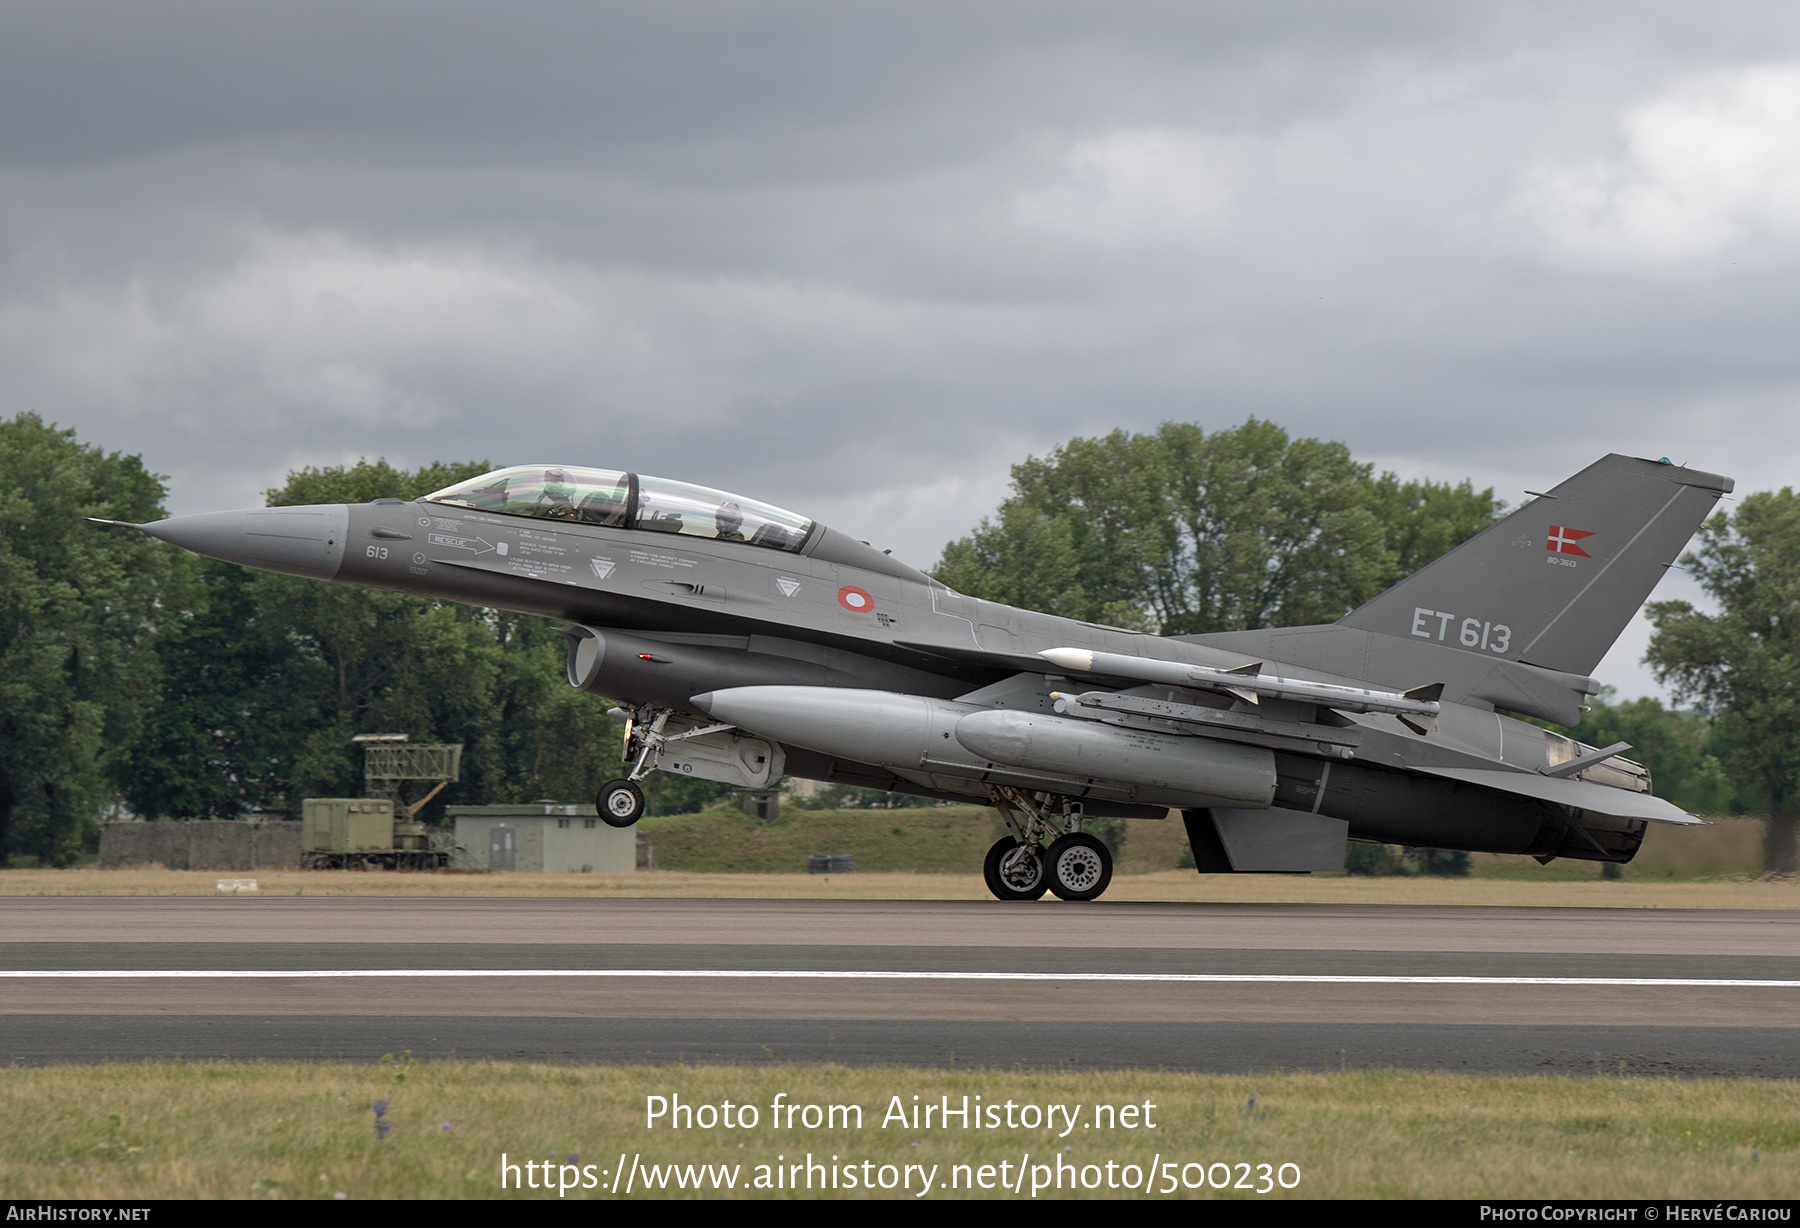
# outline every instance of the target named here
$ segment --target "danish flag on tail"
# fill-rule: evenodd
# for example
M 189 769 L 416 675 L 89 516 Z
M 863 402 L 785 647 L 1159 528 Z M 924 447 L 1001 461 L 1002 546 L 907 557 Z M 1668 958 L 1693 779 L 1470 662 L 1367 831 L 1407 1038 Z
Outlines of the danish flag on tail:
M 1560 553 L 1587 558 L 1591 556 L 1576 544 L 1580 540 L 1593 536 L 1594 532 L 1552 525 L 1548 529 L 1547 551 L 1555 553 Z

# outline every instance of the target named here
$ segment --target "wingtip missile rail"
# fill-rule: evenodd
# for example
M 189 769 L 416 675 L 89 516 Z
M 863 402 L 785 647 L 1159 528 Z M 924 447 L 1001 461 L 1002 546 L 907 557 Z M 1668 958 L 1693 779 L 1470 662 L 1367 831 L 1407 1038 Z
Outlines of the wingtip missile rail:
M 1097 673 L 1167 685 L 1234 693 L 1255 702 L 1262 697 L 1314 704 L 1339 711 L 1394 714 L 1414 722 L 1439 715 L 1440 683 L 1401 693 L 1285 678 L 1260 673 L 1260 663 L 1233 670 L 1071 648 L 1054 648 L 1038 654 L 1060 668 L 1087 673 Z

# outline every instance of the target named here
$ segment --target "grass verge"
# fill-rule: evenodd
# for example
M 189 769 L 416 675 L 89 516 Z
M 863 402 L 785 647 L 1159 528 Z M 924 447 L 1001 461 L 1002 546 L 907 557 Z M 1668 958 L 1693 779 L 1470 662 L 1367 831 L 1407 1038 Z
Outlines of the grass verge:
M 794 1195 L 755 1187 L 759 1166 L 837 1159 L 841 1195 L 843 1165 L 880 1177 L 880 1165 L 937 1167 L 931 1197 L 1008 1196 L 999 1190 L 934 1188 L 990 1165 L 1027 1163 L 1025 1197 L 1061 1163 L 1074 1168 L 1061 1190 L 1043 1189 L 1038 1196 L 1131 1196 L 1104 1183 L 1130 1175 L 1124 1166 L 1175 1162 L 1175 1197 L 1793 1198 L 1800 1193 L 1800 1083 L 1473 1076 L 1385 1071 L 1224 1077 L 1137 1072 L 1019 1072 L 868 1068 L 694 1067 L 576 1068 L 455 1062 L 402 1064 L 222 1064 L 23 1068 L 0 1070 L 0 1198 L 302 1198 L 561 1197 L 557 1191 L 501 1189 L 501 1159 L 593 1170 L 595 1189 L 569 1189 L 567 1197 L 618 1197 L 606 1188 L 623 1152 L 637 1196 L 695 1196 L 692 1188 L 645 1191 L 641 1165 L 711 1165 L 738 1172 L 732 1196 Z M 758 1105 L 754 1129 L 645 1129 L 647 1097 L 679 1097 L 684 1104 Z M 1014 1127 L 976 1130 L 884 1121 L 890 1108 L 961 1100 L 1014 1107 Z M 1193 1165 L 1252 1165 L 1298 1167 L 1292 1191 L 1213 1190 Z M 835 1127 L 772 1129 L 770 1106 L 780 1092 L 788 1103 L 861 1106 L 860 1128 L 842 1113 Z M 1068 1105 L 1075 1128 L 1024 1127 L 1022 1106 Z M 1153 1129 L 1127 1128 L 1116 1109 L 1148 1102 Z M 1116 1126 L 1095 1125 L 1094 1106 L 1114 1105 Z M 1071 1191 L 1088 1165 L 1100 1188 Z M 389 1130 L 379 1138 L 374 1102 L 384 1101 Z
M 157 866 L 118 869 L 16 870 L 0 874 L 0 896 L 215 896 L 219 879 L 255 878 L 259 896 L 441 898 L 693 898 L 881 900 L 991 900 L 978 874 L 858 873 L 843 875 L 744 873 L 640 872 L 628 875 L 525 874 L 452 874 L 334 871 L 172 871 Z M 1800 909 L 1800 880 L 1633 881 L 1259 875 L 1200 875 L 1184 870 L 1116 876 L 1102 903 L 1201 903 L 1392 904 L 1542 907 Z M 1047 895 L 1035 908 L 1074 907 Z

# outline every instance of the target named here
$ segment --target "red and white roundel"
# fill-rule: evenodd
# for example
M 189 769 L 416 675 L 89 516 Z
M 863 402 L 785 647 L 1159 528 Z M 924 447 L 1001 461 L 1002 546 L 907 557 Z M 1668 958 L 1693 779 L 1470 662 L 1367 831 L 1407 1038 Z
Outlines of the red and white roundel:
M 842 608 L 854 613 L 869 613 L 873 611 L 874 601 L 872 595 L 862 588 L 852 585 L 847 585 L 838 590 L 837 599 Z

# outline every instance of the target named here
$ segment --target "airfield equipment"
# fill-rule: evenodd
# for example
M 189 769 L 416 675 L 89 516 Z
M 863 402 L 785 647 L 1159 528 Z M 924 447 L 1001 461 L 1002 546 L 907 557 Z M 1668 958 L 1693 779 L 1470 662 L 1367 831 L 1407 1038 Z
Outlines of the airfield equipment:
M 430 829 L 416 817 L 425 804 L 459 775 L 462 744 L 411 744 L 406 733 L 357 734 L 351 741 L 365 746 L 365 797 L 356 799 L 307 799 L 303 802 L 302 853 L 304 868 L 382 868 L 437 869 L 447 865 L 455 842 L 450 832 Z M 437 782 L 425 796 L 408 806 L 401 796 L 403 782 Z
M 351 740 L 365 747 L 365 797 L 389 799 L 397 812 L 406 812 L 409 818 L 417 813 L 442 789 L 459 778 L 463 744 L 411 744 L 406 733 L 357 734 Z M 401 785 L 406 782 L 437 782 L 422 799 L 409 805 L 402 800 Z
M 615 702 L 624 727 L 624 766 L 599 791 L 597 823 L 629 828 L 644 811 L 640 780 L 660 769 L 755 790 L 775 789 L 781 776 L 994 805 L 1009 826 L 984 866 L 989 889 L 1001 899 L 1094 899 L 1108 886 L 1112 856 L 1082 825 L 1090 818 L 1162 819 L 1179 808 L 1200 872 L 1299 872 L 1342 867 L 1350 840 L 1620 864 L 1633 858 L 1648 824 L 1699 822 L 1651 792 L 1648 773 L 1610 747 L 1591 747 L 1514 717 L 1575 726 L 1602 684 L 1590 676 L 1732 481 L 1660 460 L 1607 455 L 1331 624 L 1157 636 L 1024 610 L 963 595 L 850 535 L 755 499 L 637 473 L 557 465 L 511 466 L 412 500 L 222 511 L 128 526 L 203 555 L 256 568 L 561 620 L 569 684 Z M 369 790 L 401 819 L 400 782 L 454 780 L 456 762 L 389 736 L 369 744 Z
M 393 801 L 386 798 L 312 798 L 303 800 L 302 835 L 302 867 L 309 869 L 438 869 L 447 865 L 452 851 L 454 835 L 443 829 L 433 830 L 411 819 L 396 819 Z

